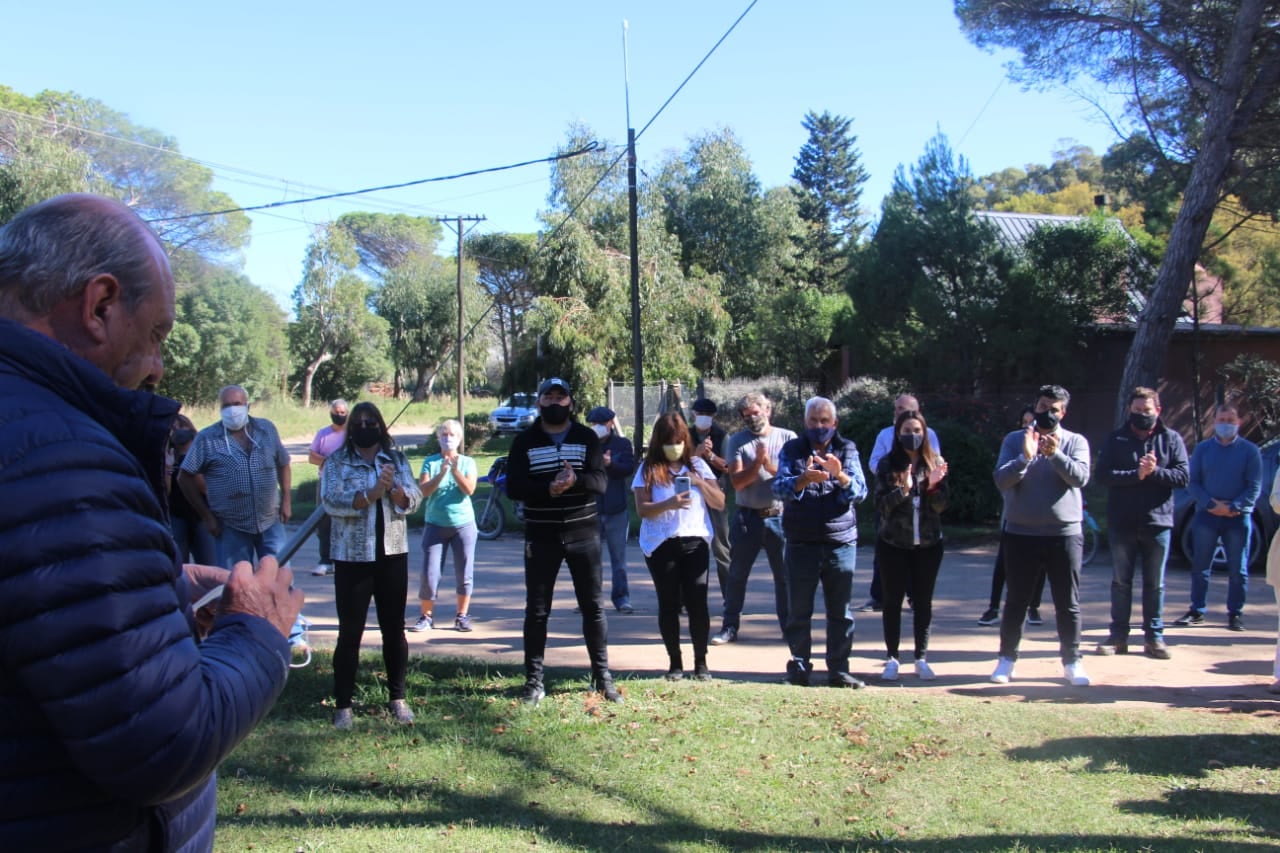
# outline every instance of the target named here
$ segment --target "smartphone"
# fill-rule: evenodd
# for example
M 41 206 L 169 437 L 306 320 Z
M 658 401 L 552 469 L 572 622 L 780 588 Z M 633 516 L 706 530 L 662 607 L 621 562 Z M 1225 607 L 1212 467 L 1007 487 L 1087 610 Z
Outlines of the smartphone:
M 689 492 L 691 488 L 691 481 L 689 476 L 683 475 L 679 475 L 674 478 L 674 488 L 676 494 L 683 494 Z

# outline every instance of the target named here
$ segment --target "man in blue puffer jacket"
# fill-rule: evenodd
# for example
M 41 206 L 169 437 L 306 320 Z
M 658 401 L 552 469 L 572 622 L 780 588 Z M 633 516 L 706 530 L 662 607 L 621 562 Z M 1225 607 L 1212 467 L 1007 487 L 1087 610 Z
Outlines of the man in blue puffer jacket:
M 291 590 L 291 573 L 264 559 L 256 575 L 246 562 L 227 576 L 221 607 L 206 640 L 198 642 L 191 606 L 192 588 L 176 553 L 163 510 L 166 439 L 179 404 L 137 388 L 158 383 L 163 371 L 159 347 L 174 323 L 174 283 L 158 239 L 128 207 L 102 197 L 62 196 L 27 209 L 0 230 L 0 545 L 0 850 L 210 850 L 213 843 L 216 767 L 265 715 L 284 685 L 289 655 L 286 634 L 301 605 L 301 592 Z

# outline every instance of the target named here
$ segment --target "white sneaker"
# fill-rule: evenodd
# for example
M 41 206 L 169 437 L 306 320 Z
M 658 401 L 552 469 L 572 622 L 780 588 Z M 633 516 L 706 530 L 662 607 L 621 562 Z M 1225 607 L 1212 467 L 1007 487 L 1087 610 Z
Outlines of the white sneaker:
M 885 661 L 882 672 L 881 681 L 897 681 L 899 677 L 899 670 L 900 666 L 899 661 L 895 658 L 890 657 Z
M 333 720 L 333 725 L 336 730 L 347 731 L 353 729 L 353 713 L 351 708 L 338 709 Z
M 915 659 L 914 666 L 916 675 L 920 680 L 931 681 L 936 679 L 935 673 L 924 658 Z
M 1063 670 L 1064 677 L 1072 686 L 1089 686 L 1091 681 L 1085 670 L 1081 661 L 1077 661 L 1064 665 Z
M 332 564 L 324 563 L 319 563 L 312 571 L 312 576 L 323 576 L 334 573 Z
M 1010 682 L 1014 675 L 1015 661 L 1004 657 L 999 657 L 997 664 L 995 669 L 990 677 L 990 682 L 998 684 L 1006 684 Z

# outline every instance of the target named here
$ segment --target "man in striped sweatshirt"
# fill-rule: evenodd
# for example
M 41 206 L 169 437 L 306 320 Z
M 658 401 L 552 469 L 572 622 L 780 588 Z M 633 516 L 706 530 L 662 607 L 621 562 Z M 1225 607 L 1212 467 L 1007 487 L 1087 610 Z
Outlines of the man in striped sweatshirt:
M 525 704 L 536 705 L 545 696 L 543 669 L 548 619 L 556 579 L 562 563 L 568 565 L 582 619 L 584 637 L 591 663 L 593 688 L 611 702 L 623 701 L 608 668 L 606 615 L 603 608 L 601 552 L 598 532 L 597 495 L 605 493 L 607 481 L 601 445 L 594 431 L 573 419 L 573 400 L 570 387 L 562 378 L 552 378 L 542 382 L 538 392 L 539 419 L 515 437 L 509 450 L 506 487 L 511 499 L 524 502 L 526 607 L 523 635 L 526 681 L 521 698 Z

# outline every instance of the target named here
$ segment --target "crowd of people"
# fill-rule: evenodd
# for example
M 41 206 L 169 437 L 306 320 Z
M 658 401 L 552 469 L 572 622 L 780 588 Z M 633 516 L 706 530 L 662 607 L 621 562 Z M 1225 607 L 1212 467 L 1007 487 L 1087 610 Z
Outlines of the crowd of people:
M 303 597 L 279 556 L 291 510 L 290 460 L 273 424 L 251 415 L 247 390 L 234 384 L 220 390 L 220 420 L 198 431 L 176 403 L 152 392 L 164 374 L 161 345 L 175 324 L 173 274 L 156 234 L 126 205 L 93 195 L 68 195 L 28 207 L 0 229 L 0 391 L 9 403 L 0 414 L 0 484 L 10 498 L 0 508 L 0 748 L 10 795 L 0 805 L 0 845 L 7 849 L 211 850 L 216 809 L 215 768 L 267 713 L 284 686 Z M 686 677 L 680 621 L 687 614 L 694 679 L 711 680 L 708 648 L 739 641 L 747 578 L 762 547 L 770 565 L 789 683 L 813 683 L 812 618 L 819 586 L 826 610 L 825 679 L 833 688 L 865 686 L 850 670 L 858 505 L 870 495 L 876 533 L 872 606 L 883 609 L 884 681 L 897 681 L 904 602 L 912 609 L 914 674 L 923 681 L 936 677 L 928 658 L 933 592 L 944 553 L 942 518 L 950 495 L 949 468 L 915 398 L 904 394 L 876 445 L 867 482 L 855 443 L 840 432 L 836 404 L 819 396 L 806 401 L 801 435 L 772 425 L 769 399 L 749 393 L 736 406 L 745 428 L 725 436 L 712 400 L 695 401 L 692 429 L 677 411 L 659 416 L 638 466 L 609 408 L 595 408 L 579 423 L 570 384 L 554 377 L 538 387 L 539 418 L 511 442 L 507 493 L 525 506 L 524 703 L 543 699 L 548 618 L 559 569 L 568 564 L 590 662 L 592 689 L 608 702 L 625 700 L 610 671 L 601 553 L 610 550 L 614 609 L 633 613 L 626 566 L 627 481 L 640 522 L 639 541 L 658 598 L 658 625 L 673 680 Z M 1109 632 L 1096 654 L 1128 653 L 1134 582 L 1141 566 L 1143 654 L 1170 660 L 1162 614 L 1175 489 L 1185 487 L 1194 500 L 1192 590 L 1187 612 L 1170 625 L 1185 629 L 1207 622 L 1211 568 L 1220 549 L 1228 565 L 1227 627 L 1243 632 L 1252 513 L 1264 487 L 1259 448 L 1239 435 L 1240 413 L 1230 403 L 1216 406 L 1214 434 L 1188 455 L 1180 437 L 1163 423 L 1156 391 L 1134 388 L 1127 422 L 1107 438 L 1095 469 L 1085 437 L 1064 428 L 1071 395 L 1058 385 L 1044 385 L 1022 426 L 1004 438 L 993 475 L 1004 499 L 999 566 L 1008 595 L 1001 611 L 997 584 L 982 625 L 1000 619 L 999 651 L 992 682 L 1013 680 L 1023 628 L 1048 580 L 1065 681 L 1084 687 L 1079 595 L 1084 487 L 1092 475 L 1107 487 L 1113 570 Z M 440 448 L 415 475 L 376 404 L 335 401 L 308 458 L 321 469 L 319 495 L 327 517 L 318 574 L 333 573 L 339 627 L 334 659 L 335 728 L 351 729 L 358 654 L 371 599 L 381 632 L 390 715 L 403 724 L 414 720 L 406 695 L 409 516 L 427 503 L 417 631 L 432 628 L 446 550 L 454 555 L 457 631 L 470 631 L 476 530 L 469 500 L 477 485 L 476 463 L 463 453 L 462 424 L 447 420 L 436 430 Z M 722 629 L 712 636 L 707 583 L 714 558 L 721 593 Z M 1279 538 L 1267 554 L 1267 581 L 1280 585 Z M 1271 485 L 1270 506 L 1280 512 L 1280 475 Z M 1271 689 L 1280 693 L 1280 644 Z

